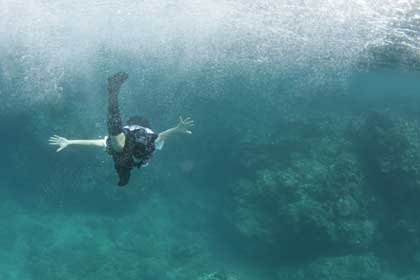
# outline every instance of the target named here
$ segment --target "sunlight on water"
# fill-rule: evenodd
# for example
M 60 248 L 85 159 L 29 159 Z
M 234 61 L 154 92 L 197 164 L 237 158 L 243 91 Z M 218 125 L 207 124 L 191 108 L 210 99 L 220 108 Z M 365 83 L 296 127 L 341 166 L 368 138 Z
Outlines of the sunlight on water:
M 59 98 L 63 93 L 60 84 L 64 74 L 81 73 L 90 74 L 99 51 L 105 49 L 141 59 L 153 57 L 163 63 L 177 59 L 178 71 L 187 74 L 209 64 L 215 69 L 232 66 L 251 71 L 267 66 L 280 78 L 299 71 L 302 78 L 298 83 L 305 87 L 315 87 L 331 80 L 345 80 L 354 65 L 361 60 L 375 65 L 375 59 L 370 56 L 370 50 L 392 47 L 398 49 L 402 48 L 413 58 L 418 60 L 420 53 L 420 2 L 416 0 L 362 0 L 254 1 L 201 0 L 197 1 L 129 1 L 42 1 L 2 0 L 0 4 L 0 47 L 2 59 L 1 68 L 5 79 L 11 79 L 15 75 L 15 65 L 21 65 L 25 74 L 22 83 L 25 99 L 40 102 L 47 98 Z M 331 72 L 338 73 L 333 77 L 328 77 Z

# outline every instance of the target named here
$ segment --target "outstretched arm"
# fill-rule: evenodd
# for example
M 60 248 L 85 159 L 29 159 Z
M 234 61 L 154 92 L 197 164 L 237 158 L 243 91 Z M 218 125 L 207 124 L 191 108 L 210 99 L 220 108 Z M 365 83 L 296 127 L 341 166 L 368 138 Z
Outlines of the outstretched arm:
M 179 121 L 179 122 L 177 126 L 164 131 L 160 133 L 159 134 L 157 139 L 156 140 L 157 143 L 163 141 L 167 139 L 171 136 L 177 134 L 192 134 L 191 130 L 190 130 L 194 125 L 194 121 L 189 117 L 183 119 L 180 116 Z
M 52 145 L 59 146 L 57 150 L 57 152 L 58 152 L 70 145 L 74 145 L 93 146 L 101 147 L 105 148 L 106 146 L 106 138 L 102 139 L 88 140 L 70 140 L 63 137 L 57 136 L 59 135 L 53 135 L 55 136 L 49 138 L 49 142 L 51 146 Z

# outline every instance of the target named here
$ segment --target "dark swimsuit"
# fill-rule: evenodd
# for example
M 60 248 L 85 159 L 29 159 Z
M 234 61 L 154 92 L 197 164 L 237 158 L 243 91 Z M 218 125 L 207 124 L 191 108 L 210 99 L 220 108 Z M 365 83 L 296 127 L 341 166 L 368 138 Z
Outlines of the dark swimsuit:
M 111 140 L 108 136 L 107 143 L 107 152 L 112 156 L 119 179 L 118 185 L 123 186 L 127 185 L 129 180 L 131 169 L 135 167 L 139 168 L 143 165 L 147 164 L 152 156 L 155 149 L 155 141 L 158 136 L 146 128 L 135 125 L 122 127 L 126 138 L 123 151 L 119 152 L 113 151 L 111 147 Z
M 112 156 L 119 179 L 118 185 L 123 186 L 127 185 L 129 180 L 131 169 L 135 167 L 139 168 L 146 163 L 151 157 L 155 149 L 155 141 L 158 136 L 146 128 L 136 125 L 122 127 L 118 102 L 118 94 L 120 87 L 124 81 L 129 77 L 125 72 L 120 72 L 112 76 L 108 81 L 108 105 L 107 124 L 109 136 L 115 136 L 124 133 L 126 138 L 123 151 L 119 152 L 113 151 L 111 147 L 111 137 L 108 137 L 107 142 L 107 151 Z M 123 81 L 117 79 L 119 78 Z

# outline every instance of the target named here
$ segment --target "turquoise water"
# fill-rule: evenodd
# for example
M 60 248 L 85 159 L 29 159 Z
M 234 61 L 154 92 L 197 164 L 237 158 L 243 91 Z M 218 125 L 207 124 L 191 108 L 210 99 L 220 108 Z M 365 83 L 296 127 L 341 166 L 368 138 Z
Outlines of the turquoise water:
M 420 3 L 416 1 L 331 1 L 323 0 L 301 1 L 149 1 L 14 1 L 0 1 L 0 116 L 2 159 L 0 166 L 0 279 L 50 279 L 223 280 L 408 279 L 420 279 Z M 196 122 L 192 135 L 174 136 L 156 153 L 149 167 L 133 172 L 128 188 L 118 188 L 112 160 L 101 148 L 71 146 L 57 154 L 47 139 L 56 134 L 72 139 L 98 139 L 106 136 L 106 80 L 115 71 L 127 71 L 130 77 L 119 94 L 123 120 L 134 114 L 146 115 L 157 133 L 176 125 L 179 116 L 191 116 Z

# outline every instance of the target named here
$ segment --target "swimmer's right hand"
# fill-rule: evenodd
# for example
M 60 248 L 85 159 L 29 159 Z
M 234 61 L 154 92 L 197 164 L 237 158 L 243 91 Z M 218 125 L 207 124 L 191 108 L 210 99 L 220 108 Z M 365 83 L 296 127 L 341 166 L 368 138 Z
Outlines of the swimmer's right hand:
M 67 147 L 70 143 L 71 142 L 67 139 L 63 137 L 56 135 L 53 136 L 49 138 L 49 143 L 50 145 L 54 145 L 59 146 L 57 150 L 56 151 L 58 152 L 62 150 Z

